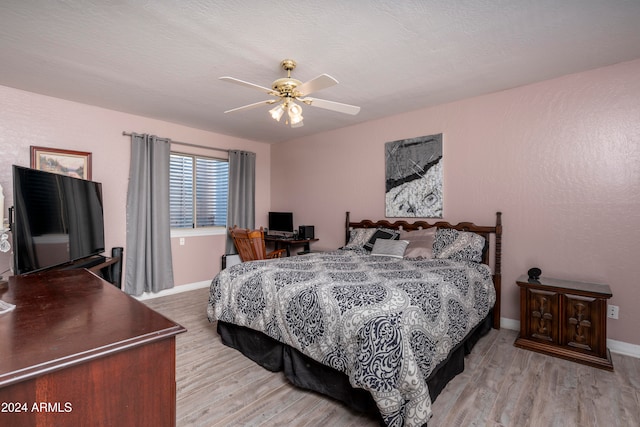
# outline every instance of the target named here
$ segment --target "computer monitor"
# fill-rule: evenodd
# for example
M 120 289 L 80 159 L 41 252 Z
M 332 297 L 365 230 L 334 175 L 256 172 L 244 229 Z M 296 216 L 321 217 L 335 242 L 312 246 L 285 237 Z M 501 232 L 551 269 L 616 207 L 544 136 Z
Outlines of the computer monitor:
M 268 217 L 268 222 L 269 234 L 278 234 L 293 233 L 294 229 L 293 224 L 293 216 L 292 212 L 269 212 Z

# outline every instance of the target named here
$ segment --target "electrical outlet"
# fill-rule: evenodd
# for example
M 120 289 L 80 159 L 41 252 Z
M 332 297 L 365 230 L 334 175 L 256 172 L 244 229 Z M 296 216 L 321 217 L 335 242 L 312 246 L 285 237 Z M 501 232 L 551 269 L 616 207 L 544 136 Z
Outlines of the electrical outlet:
M 180 237 L 179 240 L 179 245 L 184 246 L 185 244 L 185 239 L 184 237 Z
M 613 305 L 608 305 L 607 308 L 607 316 L 608 318 L 617 319 L 619 318 L 619 306 Z

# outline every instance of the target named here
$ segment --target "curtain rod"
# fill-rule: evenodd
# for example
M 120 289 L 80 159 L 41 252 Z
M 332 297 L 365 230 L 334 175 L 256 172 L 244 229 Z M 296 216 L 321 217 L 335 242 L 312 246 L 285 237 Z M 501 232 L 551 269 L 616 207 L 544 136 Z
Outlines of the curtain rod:
M 224 149 L 213 147 L 206 146 L 197 144 L 182 142 L 170 140 L 172 145 L 173 144 L 187 146 L 198 148 L 207 149 L 217 151 L 227 152 L 227 153 L 231 150 L 227 149 Z M 122 134 L 124 136 L 132 136 L 132 134 L 125 131 L 123 131 Z

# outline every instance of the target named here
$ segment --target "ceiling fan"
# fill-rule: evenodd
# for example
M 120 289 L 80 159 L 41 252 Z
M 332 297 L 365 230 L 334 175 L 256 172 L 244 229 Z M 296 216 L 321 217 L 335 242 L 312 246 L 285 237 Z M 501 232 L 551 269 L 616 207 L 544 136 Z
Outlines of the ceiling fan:
M 337 80 L 326 74 L 320 75 L 304 83 L 291 77 L 291 72 L 296 66 L 296 62 L 291 59 L 286 59 L 281 62 L 281 66 L 287 73 L 287 77 L 275 80 L 269 88 L 227 76 L 219 78 L 221 80 L 262 91 L 276 98 L 250 104 L 225 111 L 225 113 L 230 113 L 255 108 L 260 106 L 278 104 L 268 112 L 276 121 L 280 121 L 286 111 L 288 118 L 284 121 L 292 127 L 299 127 L 303 125 L 302 107 L 294 101 L 298 101 L 307 105 L 347 114 L 355 115 L 359 113 L 361 107 L 307 96 L 310 94 L 338 84 Z

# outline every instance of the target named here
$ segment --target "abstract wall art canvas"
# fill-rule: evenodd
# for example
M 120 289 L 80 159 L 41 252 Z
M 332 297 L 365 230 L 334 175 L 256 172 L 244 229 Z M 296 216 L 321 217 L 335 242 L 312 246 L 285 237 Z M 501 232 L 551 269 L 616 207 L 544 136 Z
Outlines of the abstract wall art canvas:
M 386 199 L 385 204 L 387 217 L 405 217 L 442 218 L 443 212 L 443 159 L 442 134 L 435 134 L 385 143 L 386 169 Z

